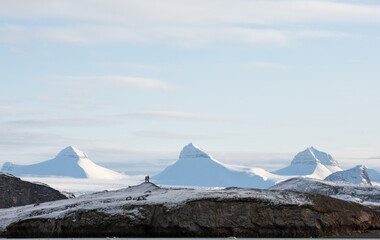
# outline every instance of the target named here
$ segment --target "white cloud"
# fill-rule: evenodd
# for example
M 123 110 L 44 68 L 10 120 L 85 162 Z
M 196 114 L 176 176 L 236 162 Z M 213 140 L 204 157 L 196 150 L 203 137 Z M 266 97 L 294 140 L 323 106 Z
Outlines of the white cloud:
M 153 78 L 132 77 L 126 76 L 114 76 L 109 76 L 49 76 L 48 79 L 53 80 L 53 84 L 59 85 L 63 87 L 72 92 L 76 92 L 81 93 L 89 90 L 90 89 L 118 88 L 122 87 L 129 88 L 144 90 L 169 90 L 175 88 L 175 86 L 163 81 Z
M 161 131 L 147 130 L 143 130 L 145 131 L 136 131 L 132 133 L 134 136 L 161 139 L 173 139 L 177 140 L 179 139 L 184 140 L 188 140 L 190 141 L 200 139 L 207 139 L 214 138 L 216 137 L 209 136 L 190 134 L 173 132 Z
M 30 128 L 34 127 L 41 128 L 51 127 L 51 126 L 55 127 L 59 126 L 60 127 L 81 127 L 99 125 L 115 124 L 118 121 L 113 119 L 89 118 L 71 118 L 53 119 L 49 119 L 37 118 L 35 119 L 26 119 L 18 120 L 4 121 L 0 123 L 6 126 L 11 126 L 21 128 Z
M 54 127 L 72 127 L 101 126 L 118 124 L 122 124 L 126 118 L 130 119 L 134 119 L 177 120 L 194 120 L 217 121 L 233 120 L 234 119 L 224 116 L 205 114 L 201 114 L 185 112 L 155 111 L 151 112 L 142 112 L 122 114 L 116 114 L 68 118 L 26 118 L 4 121 L 0 121 L 1 127 L 23 129 Z M 134 132 L 134 135 L 140 135 L 149 134 L 156 135 L 162 132 L 147 131 L 149 132 L 141 131 L 139 132 Z M 184 138 L 184 136 L 189 137 L 194 137 L 203 138 L 206 136 L 186 135 L 171 135 L 174 136 Z
M 253 61 L 255 62 L 251 62 L 245 65 L 249 66 L 247 67 L 262 68 L 267 69 L 265 68 L 272 69 L 279 69 L 281 70 L 289 68 L 286 65 L 282 64 L 266 62 Z
M 155 119 L 169 119 L 188 120 L 228 120 L 232 119 L 224 116 L 205 114 L 192 113 L 186 112 L 164 111 L 153 111 L 151 112 L 144 112 L 132 113 L 124 114 L 123 116 L 130 118 L 134 118 Z
M 19 146 L 17 147 L 26 146 L 37 146 L 42 145 L 47 143 L 51 144 L 64 142 L 66 139 L 62 137 L 58 136 L 54 134 L 36 133 L 32 132 L 23 132 L 11 130 L 7 129 L 7 130 L 0 129 L 0 147 L 3 146 Z
M 98 79 L 106 81 L 110 81 L 112 83 L 122 86 L 131 87 L 141 89 L 169 89 L 174 88 L 174 86 L 170 84 L 157 79 L 151 78 L 130 77 L 112 76 L 102 76 L 104 77 L 99 77 Z
M 290 42 L 304 39 L 321 38 L 342 38 L 353 37 L 354 35 L 342 32 L 338 32 L 303 30 L 280 30 L 268 28 L 267 29 L 235 27 L 222 27 L 218 26 L 210 27 L 174 26 L 161 26 L 156 28 L 153 26 L 147 26 L 143 28 L 126 26 L 90 25 L 81 25 L 49 27 L 26 27 L 14 25 L 4 26 L 0 27 L 0 40 L 5 42 L 20 43 L 31 41 L 43 41 L 85 45 L 90 44 L 134 43 L 145 44 L 160 44 L 173 45 L 181 47 L 197 47 L 218 42 L 232 42 L 249 44 L 272 45 L 276 45 L 280 46 L 289 44 Z
M 87 99 L 86 99 L 82 96 L 81 96 L 77 98 L 72 97 L 70 98 L 64 97 L 60 97 L 55 95 L 39 94 L 40 95 L 35 95 L 32 99 L 56 108 L 60 108 L 75 109 L 80 110 L 92 108 L 97 108 L 105 103 L 101 103 L 103 102 Z
M 14 114 L 18 114 L 33 113 L 33 110 L 29 109 L 13 107 L 14 106 L 4 105 L 0 105 L 0 114 L 8 114 L 6 115 Z
M 119 43 L 164 44 L 185 47 L 195 47 L 218 42 L 231 42 L 253 44 L 285 45 L 298 40 L 312 38 L 330 38 L 353 37 L 351 33 L 323 30 L 323 24 L 336 23 L 356 23 L 360 22 L 380 23 L 380 6 L 316 0 L 283 0 L 249 1 L 241 0 L 231 1 L 223 0 L 199 1 L 175 1 L 171 0 L 155 1 L 127 1 L 115 0 L 111 2 L 102 0 L 94 1 L 81 0 L 53 1 L 40 0 L 32 1 L 20 1 L 10 0 L 0 2 L 0 17 L 9 20 L 6 25 L 0 25 L 0 41 L 11 42 L 47 41 L 74 44 L 106 44 Z M 26 26 L 11 20 L 26 20 L 32 23 Z M 54 22 L 57 24 L 40 25 L 37 20 L 41 20 Z M 307 26 L 312 23 L 313 29 Z
M 155 1 L 151 0 L 140 1 L 136 0 L 115 0 L 111 1 L 103 0 L 92 1 L 84 0 L 36 0 L 32 1 L 24 0 L 2 0 L 0 10 L 0 16 L 3 17 L 32 20 L 43 19 L 69 20 L 73 21 L 78 20 L 89 22 L 117 23 L 139 25 L 158 25 L 171 23 L 184 24 L 196 24 L 200 25 L 211 24 L 261 24 L 265 25 L 272 24 L 286 25 L 290 23 L 325 22 L 335 21 L 344 22 L 371 22 L 380 21 L 380 6 L 376 4 L 366 4 L 361 1 L 353 2 L 318 0 L 259 0 L 253 1 L 237 0 L 233 1 L 225 0 L 211 0 L 207 1 L 197 0 L 186 0 L 182 1 L 168 0 Z
M 147 71 L 159 71 L 163 69 L 160 66 L 152 64 L 145 64 L 129 62 L 104 62 L 99 64 L 99 65 L 105 67 L 113 67 L 122 68 L 130 70 Z

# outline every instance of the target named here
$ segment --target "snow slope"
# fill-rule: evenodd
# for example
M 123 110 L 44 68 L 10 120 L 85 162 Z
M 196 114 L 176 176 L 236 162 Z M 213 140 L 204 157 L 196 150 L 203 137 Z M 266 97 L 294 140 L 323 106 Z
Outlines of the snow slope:
M 377 182 L 375 183 L 380 183 L 380 173 L 377 171 L 373 169 L 365 168 L 372 183 Z
M 323 179 L 332 173 L 338 171 L 343 170 L 339 166 L 338 162 L 332 158 L 332 156 L 324 152 L 319 151 L 312 147 L 311 147 L 297 154 L 292 161 L 290 166 L 284 168 L 271 173 L 284 176 L 302 176 L 319 179 Z
M 0 209 L 0 231 L 4 231 L 9 224 L 22 220 L 33 218 L 40 218 L 47 219 L 62 218 L 66 215 L 79 210 L 95 210 L 98 212 L 103 212 L 109 214 L 121 214 L 130 215 L 132 219 L 140 212 L 134 208 L 130 209 L 139 205 L 158 204 L 162 204 L 169 208 L 177 207 L 184 204 L 188 201 L 206 199 L 214 199 L 219 200 L 230 199 L 232 200 L 241 198 L 248 199 L 257 199 L 271 203 L 273 205 L 310 205 L 314 203 L 307 196 L 293 192 L 279 194 L 278 192 L 252 189 L 239 189 L 235 188 L 229 189 L 210 190 L 182 189 L 174 189 L 160 188 L 151 183 L 144 183 L 139 185 L 110 192 L 101 192 L 93 194 L 85 195 L 72 199 L 43 203 L 38 206 L 29 205 L 22 207 L 4 209 Z M 143 196 L 145 201 L 139 201 L 138 198 Z
M 19 177 L 38 177 L 55 176 L 79 178 L 100 179 L 121 179 L 125 177 L 124 175 L 100 166 L 90 160 L 85 153 L 73 147 L 69 146 L 61 151 L 54 159 L 31 165 L 18 165 L 8 162 L 3 165 L 1 171 L 9 173 Z
M 371 181 L 366 170 L 366 167 L 362 165 L 359 165 L 355 167 L 350 169 L 333 173 L 324 179 L 327 181 L 341 181 L 346 182 L 363 185 L 367 185 L 372 186 Z
M 278 181 L 284 179 L 259 168 L 252 168 L 252 169 L 224 164 L 218 161 L 194 144 L 191 143 L 184 147 L 180 154 L 178 161 L 157 175 L 151 179 L 158 184 L 165 185 L 200 186 L 209 187 L 229 187 L 233 186 L 240 187 L 258 188 L 263 189 L 274 185 Z
M 345 182 L 334 182 L 315 179 L 305 178 L 292 178 L 272 186 L 269 190 L 290 190 L 299 192 L 314 193 L 325 195 L 343 200 L 356 202 L 364 205 L 380 207 L 380 187 L 374 186 L 365 185 L 361 185 Z

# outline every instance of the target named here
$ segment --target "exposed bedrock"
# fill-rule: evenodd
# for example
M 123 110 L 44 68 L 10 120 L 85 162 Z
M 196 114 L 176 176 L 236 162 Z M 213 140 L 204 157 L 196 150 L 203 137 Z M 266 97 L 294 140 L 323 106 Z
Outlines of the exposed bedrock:
M 67 197 L 56 190 L 46 185 L 37 184 L 21 180 L 21 179 L 9 174 L 0 173 L 0 208 L 7 208 L 17 206 L 40 203 L 64 199 L 67 199 Z
M 266 201 L 251 199 L 220 200 L 212 199 L 193 200 L 177 207 L 167 207 L 161 204 L 145 205 L 123 205 L 123 211 L 115 211 L 114 215 L 94 210 L 87 211 L 81 210 L 69 213 L 60 219 L 28 219 L 13 223 L 7 227 L 6 232 L 0 233 L 0 237 L 43 237 L 47 238 L 56 237 L 227 237 L 231 236 L 240 237 L 333 237 L 345 236 L 355 231 L 364 231 L 374 229 L 380 229 L 380 215 L 376 211 L 358 204 L 315 194 L 305 194 L 315 203 L 311 205 L 274 205 Z

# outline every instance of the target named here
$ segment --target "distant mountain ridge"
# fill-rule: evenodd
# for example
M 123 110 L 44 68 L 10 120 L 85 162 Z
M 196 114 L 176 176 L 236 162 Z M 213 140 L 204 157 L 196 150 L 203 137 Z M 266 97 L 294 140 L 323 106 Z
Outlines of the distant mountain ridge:
M 295 155 L 290 165 L 286 167 L 273 172 L 269 172 L 264 169 L 231 165 L 220 162 L 201 148 L 191 142 L 183 148 L 179 156 L 178 161 L 150 179 L 155 182 L 162 185 L 174 185 L 210 187 L 241 187 L 265 189 L 290 178 L 295 177 L 302 177 L 313 178 L 322 180 L 332 176 L 326 180 L 356 182 L 352 179 L 364 180 L 354 171 L 349 171 L 344 173 L 344 178 L 335 178 L 341 174 L 332 175 L 333 173 L 342 171 L 338 163 L 331 155 L 311 147 Z M 106 179 L 111 180 L 127 178 L 129 177 L 98 165 L 91 161 L 85 153 L 74 147 L 70 146 L 62 150 L 54 159 L 30 165 L 19 165 L 8 162 L 4 164 L 1 170 L 19 177 L 48 177 L 52 176 L 78 178 L 97 179 Z M 380 182 L 380 173 L 372 169 L 364 168 L 367 172 L 368 182 Z M 359 181 L 358 184 L 364 183 Z
M 29 165 L 19 165 L 8 162 L 3 164 L 1 171 L 9 173 L 19 177 L 23 177 L 27 176 L 30 177 L 34 176 L 38 177 L 49 176 L 55 176 L 66 177 L 81 178 L 104 179 L 120 179 L 124 177 L 124 175 L 98 165 L 91 161 L 85 153 L 74 147 L 70 146 L 60 151 L 58 155 L 53 159 L 38 163 Z
M 366 184 L 371 182 L 369 174 L 365 173 L 363 179 L 357 171 L 344 171 L 342 177 L 338 178 L 343 170 L 339 167 L 339 163 L 329 154 L 318 150 L 313 147 L 308 148 L 296 155 L 289 166 L 273 172 L 269 172 L 261 168 L 251 168 L 228 165 L 220 162 L 207 153 L 199 147 L 191 143 L 184 147 L 180 154 L 178 161 L 164 170 L 151 179 L 159 184 L 168 185 L 198 186 L 211 187 L 228 187 L 233 186 L 255 188 L 267 188 L 287 179 L 295 177 L 302 177 L 318 179 L 322 180 L 326 179 L 332 181 L 344 181 L 359 184 Z M 379 176 L 380 174 L 374 170 L 370 170 L 373 176 Z

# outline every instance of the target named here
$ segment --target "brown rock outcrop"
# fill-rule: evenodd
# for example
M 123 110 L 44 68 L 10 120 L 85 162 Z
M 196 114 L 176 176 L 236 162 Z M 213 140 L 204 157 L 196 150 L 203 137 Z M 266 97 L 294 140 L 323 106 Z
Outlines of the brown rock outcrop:
M 61 218 L 37 218 L 27 219 L 12 223 L 7 227 L 5 232 L 0 233 L 0 237 L 26 237 L 30 238 L 75 237 L 227 237 L 231 236 L 240 237 L 333 237 L 346 236 L 356 231 L 365 231 L 373 229 L 380 229 L 380 216 L 378 212 L 358 204 L 344 201 L 317 194 L 298 193 L 294 192 L 294 196 L 306 196 L 313 204 L 300 205 L 290 204 L 274 204 L 273 202 L 251 197 L 244 197 L 231 199 L 209 198 L 191 200 L 174 207 L 169 207 L 164 204 L 153 204 L 145 203 L 135 204 L 128 201 L 118 211 L 106 213 L 96 209 L 80 209 L 66 214 Z M 284 194 L 280 191 L 267 191 L 271 194 Z
M 67 199 L 67 197 L 56 190 L 46 185 L 39 184 L 35 184 L 30 182 L 24 181 L 10 174 L 0 173 L 0 208 L 7 208 L 17 206 L 40 203 L 57 200 Z

